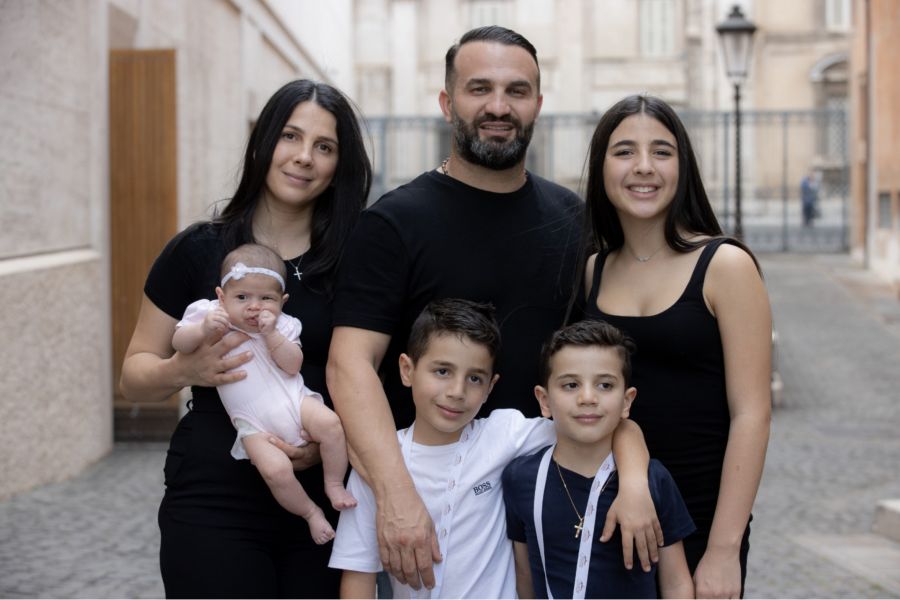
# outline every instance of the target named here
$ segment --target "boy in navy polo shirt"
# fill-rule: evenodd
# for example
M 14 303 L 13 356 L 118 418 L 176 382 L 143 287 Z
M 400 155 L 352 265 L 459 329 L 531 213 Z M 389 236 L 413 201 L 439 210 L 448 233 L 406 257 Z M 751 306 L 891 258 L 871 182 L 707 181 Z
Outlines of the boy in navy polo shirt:
M 507 531 L 514 544 L 518 592 L 520 597 L 565 598 L 693 597 L 694 591 L 681 540 L 695 528 L 672 477 L 662 464 L 652 459 L 648 471 L 649 486 L 667 545 L 660 549 L 658 564 L 645 571 L 623 567 L 619 531 L 607 542 L 597 541 L 608 509 L 619 488 L 612 448 L 612 434 L 619 422 L 627 416 L 637 391 L 629 385 L 633 344 L 621 331 L 602 321 L 582 321 L 557 331 L 543 348 L 541 382 L 534 390 L 544 416 L 553 418 L 558 442 L 533 455 L 516 458 L 504 471 L 502 482 L 507 511 Z

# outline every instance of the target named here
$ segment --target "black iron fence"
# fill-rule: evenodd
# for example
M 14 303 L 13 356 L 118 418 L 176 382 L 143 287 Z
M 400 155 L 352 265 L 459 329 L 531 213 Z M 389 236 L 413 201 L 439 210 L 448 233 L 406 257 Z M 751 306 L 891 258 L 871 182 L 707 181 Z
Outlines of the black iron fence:
M 755 251 L 842 252 L 848 250 L 848 128 L 846 112 L 838 109 L 816 110 L 742 111 L 742 218 L 745 240 Z M 442 118 L 424 117 L 378 117 L 367 119 L 375 171 L 372 199 L 436 166 L 449 154 L 450 129 Z M 541 115 L 526 159 L 529 170 L 580 192 L 586 171 L 585 161 L 591 136 L 600 114 Z M 734 113 L 684 110 L 680 115 L 690 133 L 710 200 L 725 230 L 730 232 L 734 224 Z M 801 177 L 814 173 L 818 189 L 814 220 L 804 224 L 800 187 Z

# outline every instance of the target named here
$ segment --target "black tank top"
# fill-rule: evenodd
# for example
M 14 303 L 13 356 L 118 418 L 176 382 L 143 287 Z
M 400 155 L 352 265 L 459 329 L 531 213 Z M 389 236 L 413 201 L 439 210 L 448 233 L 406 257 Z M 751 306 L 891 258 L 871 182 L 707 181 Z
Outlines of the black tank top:
M 726 393 L 723 351 L 717 321 L 710 313 L 703 299 L 702 290 L 709 262 L 719 246 L 730 240 L 719 238 L 708 243 L 701 253 L 686 288 L 673 305 L 656 315 L 641 317 L 611 315 L 598 310 L 597 300 L 606 254 L 598 255 L 585 313 L 588 318 L 604 320 L 621 329 L 635 341 L 637 350 L 633 357 L 633 385 L 638 389 L 630 415 L 643 431 L 651 456 L 661 461 L 670 471 L 700 532 L 709 530 L 715 510 L 730 421 Z

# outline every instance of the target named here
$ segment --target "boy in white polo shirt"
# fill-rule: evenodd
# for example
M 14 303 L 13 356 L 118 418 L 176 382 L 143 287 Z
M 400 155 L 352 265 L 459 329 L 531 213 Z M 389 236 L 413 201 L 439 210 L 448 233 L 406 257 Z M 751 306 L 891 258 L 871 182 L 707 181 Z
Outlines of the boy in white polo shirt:
M 442 561 L 435 563 L 435 588 L 416 590 L 391 578 L 394 597 L 516 598 L 516 583 L 512 545 L 506 534 L 501 475 L 505 466 L 514 458 L 528 454 L 555 441 L 553 423 L 543 418 L 527 419 L 517 410 L 495 409 L 488 418 L 474 419 L 500 375 L 494 373 L 494 362 L 501 341 L 492 306 L 459 299 L 444 299 L 430 303 L 413 324 L 406 354 L 399 359 L 402 383 L 411 388 L 417 416 L 411 427 L 397 432 L 406 465 L 434 523 Z M 373 492 L 354 469 L 346 487 L 358 501 L 358 507 L 342 510 L 329 566 L 343 570 L 341 597 L 374 597 L 376 574 L 383 569 L 376 534 L 376 507 Z
M 400 356 L 401 380 L 411 388 L 417 416 L 411 427 L 397 432 L 404 460 L 434 522 L 442 561 L 435 564 L 436 587 L 417 591 L 392 579 L 393 597 L 469 597 L 498 598 L 515 596 L 512 546 L 506 535 L 500 476 L 508 461 L 551 443 L 555 438 L 552 422 L 541 418 L 527 419 L 517 410 L 496 410 L 486 419 L 474 419 L 500 375 L 493 373 L 494 361 L 500 346 L 500 334 L 491 306 L 463 300 L 447 299 L 429 303 L 414 323 L 406 353 Z M 342 512 L 329 566 L 342 569 L 341 597 L 374 597 L 376 573 L 382 570 L 376 535 L 375 499 L 371 490 L 354 469 L 346 486 L 358 501 L 357 507 Z

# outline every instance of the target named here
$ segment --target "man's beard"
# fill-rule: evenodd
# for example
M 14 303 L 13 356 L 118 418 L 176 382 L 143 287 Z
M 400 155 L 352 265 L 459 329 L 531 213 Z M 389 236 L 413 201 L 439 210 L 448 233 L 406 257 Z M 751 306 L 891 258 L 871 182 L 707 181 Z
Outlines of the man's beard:
M 510 115 L 501 118 L 489 114 L 475 120 L 471 125 L 461 119 L 454 110 L 452 116 L 452 122 L 455 145 L 461 157 L 468 162 L 493 170 L 505 170 L 513 167 L 524 159 L 529 144 L 533 133 L 534 121 L 524 128 L 519 120 Z M 478 127 L 484 121 L 500 121 L 512 124 L 515 128 L 516 136 L 510 140 L 489 137 L 485 139 L 479 138 Z

